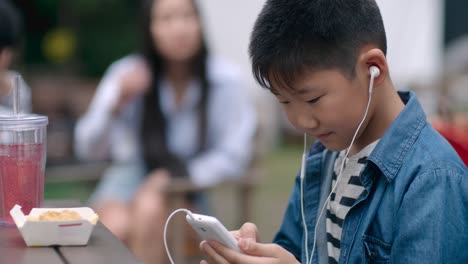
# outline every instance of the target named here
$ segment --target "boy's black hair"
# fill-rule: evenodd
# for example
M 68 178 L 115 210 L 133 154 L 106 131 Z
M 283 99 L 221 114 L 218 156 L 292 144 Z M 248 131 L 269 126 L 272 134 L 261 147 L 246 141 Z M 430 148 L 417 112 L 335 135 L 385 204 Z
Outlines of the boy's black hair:
M 10 47 L 14 47 L 17 43 L 19 38 L 20 24 L 20 20 L 19 15 L 12 5 L 8 1 L 4 0 L 0 0 L 0 52 L 4 48 Z
M 386 54 L 387 47 L 385 30 L 379 8 L 374 0 L 267 0 L 255 23 L 253 31 L 251 35 L 249 51 L 252 62 L 252 70 L 255 78 L 263 88 L 272 89 L 269 83 L 273 82 L 284 88 L 291 90 L 291 83 L 306 70 L 339 69 L 347 78 L 354 79 L 356 59 L 361 48 L 367 44 L 374 44 Z

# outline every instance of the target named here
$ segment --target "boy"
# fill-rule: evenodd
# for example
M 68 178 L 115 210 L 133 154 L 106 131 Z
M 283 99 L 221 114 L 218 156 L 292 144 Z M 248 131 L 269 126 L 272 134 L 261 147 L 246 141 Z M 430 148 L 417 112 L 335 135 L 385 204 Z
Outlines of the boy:
M 261 85 L 274 94 L 287 114 L 289 120 L 297 129 L 318 139 L 307 155 L 303 188 L 298 175 L 280 230 L 274 238 L 274 244 L 263 244 L 256 242 L 258 235 L 255 225 L 248 223 L 234 233 L 244 254 L 237 253 L 211 241 L 201 243 L 200 247 L 208 257 L 209 263 L 306 263 L 308 259 L 315 263 L 468 263 L 468 171 L 449 144 L 430 126 L 416 96 L 411 92 L 396 92 L 390 77 L 386 57 L 386 36 L 380 12 L 374 0 L 268 0 L 258 18 L 251 37 L 250 50 L 254 75 Z

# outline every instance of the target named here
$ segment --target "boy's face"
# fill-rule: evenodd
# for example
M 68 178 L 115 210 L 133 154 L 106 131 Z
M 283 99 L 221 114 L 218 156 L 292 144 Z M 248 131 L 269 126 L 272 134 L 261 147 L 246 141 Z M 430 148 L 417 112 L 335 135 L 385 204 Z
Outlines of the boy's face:
M 315 137 L 329 149 L 334 150 L 342 150 L 348 147 L 356 130 L 359 123 L 363 117 L 367 103 L 368 97 L 368 77 L 356 75 L 354 79 L 350 79 L 337 70 L 322 70 L 318 71 L 307 71 L 291 84 L 294 91 L 278 88 L 272 83 L 274 93 L 277 99 L 286 113 L 289 120 L 299 131 L 304 132 Z M 364 123 L 360 131 L 364 131 L 367 123 Z M 359 133 L 355 141 L 359 141 Z M 368 116 L 372 116 L 370 112 Z

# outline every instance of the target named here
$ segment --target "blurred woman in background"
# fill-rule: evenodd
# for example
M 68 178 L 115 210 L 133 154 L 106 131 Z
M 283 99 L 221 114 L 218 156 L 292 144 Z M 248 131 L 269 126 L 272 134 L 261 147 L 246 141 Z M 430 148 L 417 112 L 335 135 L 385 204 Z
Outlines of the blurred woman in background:
M 188 177 L 197 186 L 203 187 L 212 186 L 225 179 L 234 179 L 243 176 L 250 160 L 256 125 L 254 104 L 246 94 L 240 71 L 232 65 L 209 54 L 204 40 L 199 12 L 193 0 L 144 0 L 143 10 L 144 30 L 144 47 L 142 53 L 125 57 L 111 64 L 102 80 L 87 112 L 77 123 L 75 148 L 78 156 L 84 159 L 103 160 L 110 159 L 112 164 L 103 177 L 90 201 L 97 211 L 101 220 L 114 234 L 127 243 L 136 255 L 146 263 L 163 263 L 162 229 L 168 212 L 164 192 L 173 177 Z M 189 202 L 204 208 L 200 194 L 189 197 Z
M 20 15 L 14 7 L 8 0 L 0 1 L 0 114 L 11 114 L 13 111 L 12 80 L 18 73 L 10 70 L 10 67 L 13 61 L 16 47 L 17 47 L 20 40 L 21 24 Z M 31 91 L 24 81 L 20 87 L 19 95 L 20 93 L 20 112 L 27 113 L 31 112 Z

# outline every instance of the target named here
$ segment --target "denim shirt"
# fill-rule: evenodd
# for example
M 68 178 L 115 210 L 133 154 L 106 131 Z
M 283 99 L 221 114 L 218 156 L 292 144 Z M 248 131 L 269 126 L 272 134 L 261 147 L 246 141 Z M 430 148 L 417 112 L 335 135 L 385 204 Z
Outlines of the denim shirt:
M 385 133 L 373 151 L 360 175 L 365 190 L 353 205 L 344 221 L 341 240 L 341 254 L 338 263 L 468 263 L 468 170 L 451 146 L 430 125 L 414 93 L 410 92 L 398 92 L 406 106 Z M 305 214 L 308 230 L 308 242 L 309 256 L 312 250 L 316 219 L 330 191 L 331 173 L 326 173 L 324 158 L 328 151 L 319 143 L 315 143 L 309 151 L 304 182 L 304 202 Z M 300 261 L 305 264 L 304 233 L 301 217 L 300 202 L 300 180 L 297 176 L 295 184 L 280 228 L 273 241 L 290 252 Z M 317 244 L 312 263 L 328 263 L 328 257 L 325 226 L 325 214 L 322 214 L 317 229 Z

